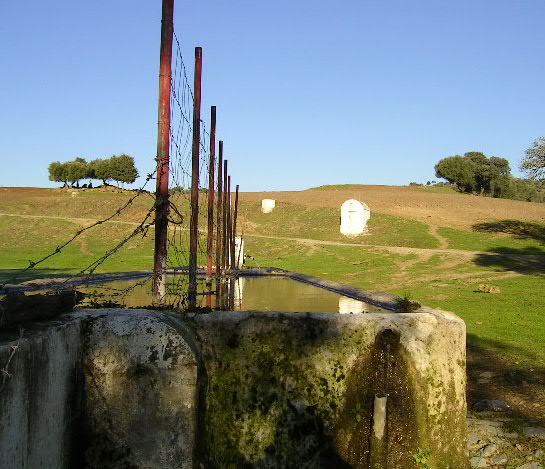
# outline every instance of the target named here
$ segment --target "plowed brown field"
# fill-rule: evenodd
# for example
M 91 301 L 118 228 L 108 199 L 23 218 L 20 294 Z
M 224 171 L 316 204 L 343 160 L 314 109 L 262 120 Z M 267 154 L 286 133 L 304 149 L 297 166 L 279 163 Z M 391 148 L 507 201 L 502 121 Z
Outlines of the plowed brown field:
M 354 198 L 366 203 L 370 210 L 417 220 L 431 225 L 464 229 L 470 229 L 473 224 L 486 221 L 509 219 L 525 221 L 545 222 L 545 204 L 499 199 L 454 193 L 443 193 L 405 186 L 360 186 L 356 189 L 291 191 L 281 192 L 249 192 L 241 194 L 241 201 L 258 201 L 264 198 L 270 198 L 278 201 L 317 207 L 339 207 L 347 199 Z

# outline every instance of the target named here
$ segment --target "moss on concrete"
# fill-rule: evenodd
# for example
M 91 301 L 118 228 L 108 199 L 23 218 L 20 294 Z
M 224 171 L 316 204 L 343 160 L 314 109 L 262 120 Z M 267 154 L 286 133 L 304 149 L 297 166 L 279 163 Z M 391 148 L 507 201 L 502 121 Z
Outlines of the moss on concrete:
M 368 468 L 370 463 L 369 453 L 374 395 L 387 392 L 389 396 L 387 434 L 389 467 L 418 468 L 413 456 L 421 448 L 429 449 L 430 468 L 464 468 L 455 461 L 445 462 L 443 448 L 436 441 L 437 435 L 429 434 L 430 418 L 435 419 L 432 426 L 444 429 L 458 424 L 448 412 L 450 395 L 438 396 L 430 401 L 427 389 L 441 393 L 445 385 L 443 369 L 433 378 L 433 363 L 429 363 L 424 375 L 413 363 L 411 353 L 397 338 L 394 346 L 387 348 L 375 335 L 384 329 L 385 315 L 363 315 L 349 318 L 326 314 L 246 313 L 219 313 L 197 320 L 195 326 L 200 339 L 208 376 L 206 403 L 203 463 L 209 468 L 293 468 Z M 401 328 L 406 332 L 416 318 L 396 316 L 400 322 L 412 323 Z M 446 405 L 444 410 L 429 409 L 429 405 Z M 431 340 L 428 336 L 421 345 L 426 348 Z

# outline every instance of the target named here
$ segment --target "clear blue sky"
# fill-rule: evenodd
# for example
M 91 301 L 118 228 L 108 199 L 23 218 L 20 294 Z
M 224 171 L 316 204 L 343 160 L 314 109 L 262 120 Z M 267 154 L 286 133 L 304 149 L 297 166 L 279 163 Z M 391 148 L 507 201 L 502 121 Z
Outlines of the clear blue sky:
M 223 138 L 235 178 L 243 190 L 287 190 L 334 183 L 395 184 L 434 179 L 433 167 L 439 158 L 474 150 L 509 159 L 515 171 L 525 150 L 537 136 L 545 135 L 545 0 L 369 0 L 177 1 L 175 27 L 183 42 L 185 57 L 191 62 L 195 45 L 203 46 L 204 63 L 203 104 L 207 117 L 210 104 L 218 105 L 218 135 Z M 47 179 L 47 165 L 54 160 L 66 161 L 80 155 L 89 159 L 125 152 L 134 156 L 141 175 L 151 170 L 156 149 L 156 109 L 161 0 L 31 0 L 24 2 L 0 1 L 0 94 L 0 156 L 2 160 L 0 186 L 53 186 Z

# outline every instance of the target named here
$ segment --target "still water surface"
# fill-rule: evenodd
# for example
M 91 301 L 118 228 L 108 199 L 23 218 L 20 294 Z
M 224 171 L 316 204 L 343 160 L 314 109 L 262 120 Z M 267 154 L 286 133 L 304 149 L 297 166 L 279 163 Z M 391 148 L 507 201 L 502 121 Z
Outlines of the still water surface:
M 379 308 L 357 300 L 320 288 L 284 277 L 262 276 L 258 277 L 241 277 L 232 280 L 231 287 L 232 310 L 241 311 L 272 311 L 295 312 L 327 312 L 348 314 L 353 313 L 384 311 Z M 151 285 L 151 279 L 130 280 L 116 281 L 84 288 L 83 292 L 93 295 L 85 301 L 113 301 L 127 307 L 146 307 L 152 304 Z M 183 275 L 168 276 L 168 304 L 176 304 L 181 298 L 185 298 L 187 290 L 187 276 Z M 200 294 L 198 298 L 199 306 L 207 307 L 207 295 Z M 210 295 L 210 306 L 215 307 L 215 295 Z M 204 293 L 206 289 L 204 283 L 199 285 L 199 292 Z

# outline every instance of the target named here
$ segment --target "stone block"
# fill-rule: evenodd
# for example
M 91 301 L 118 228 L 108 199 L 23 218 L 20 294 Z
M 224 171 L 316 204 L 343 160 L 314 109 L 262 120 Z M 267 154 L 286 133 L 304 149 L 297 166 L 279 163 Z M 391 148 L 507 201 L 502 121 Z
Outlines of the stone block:
M 176 468 L 187 469 L 193 468 L 197 425 L 198 385 L 198 351 L 192 334 L 183 324 L 173 317 L 163 313 L 139 310 L 111 310 L 89 323 L 85 336 L 84 362 L 86 409 L 85 417 L 88 445 L 85 449 L 84 455 L 87 469 L 111 468 L 152 469 Z

